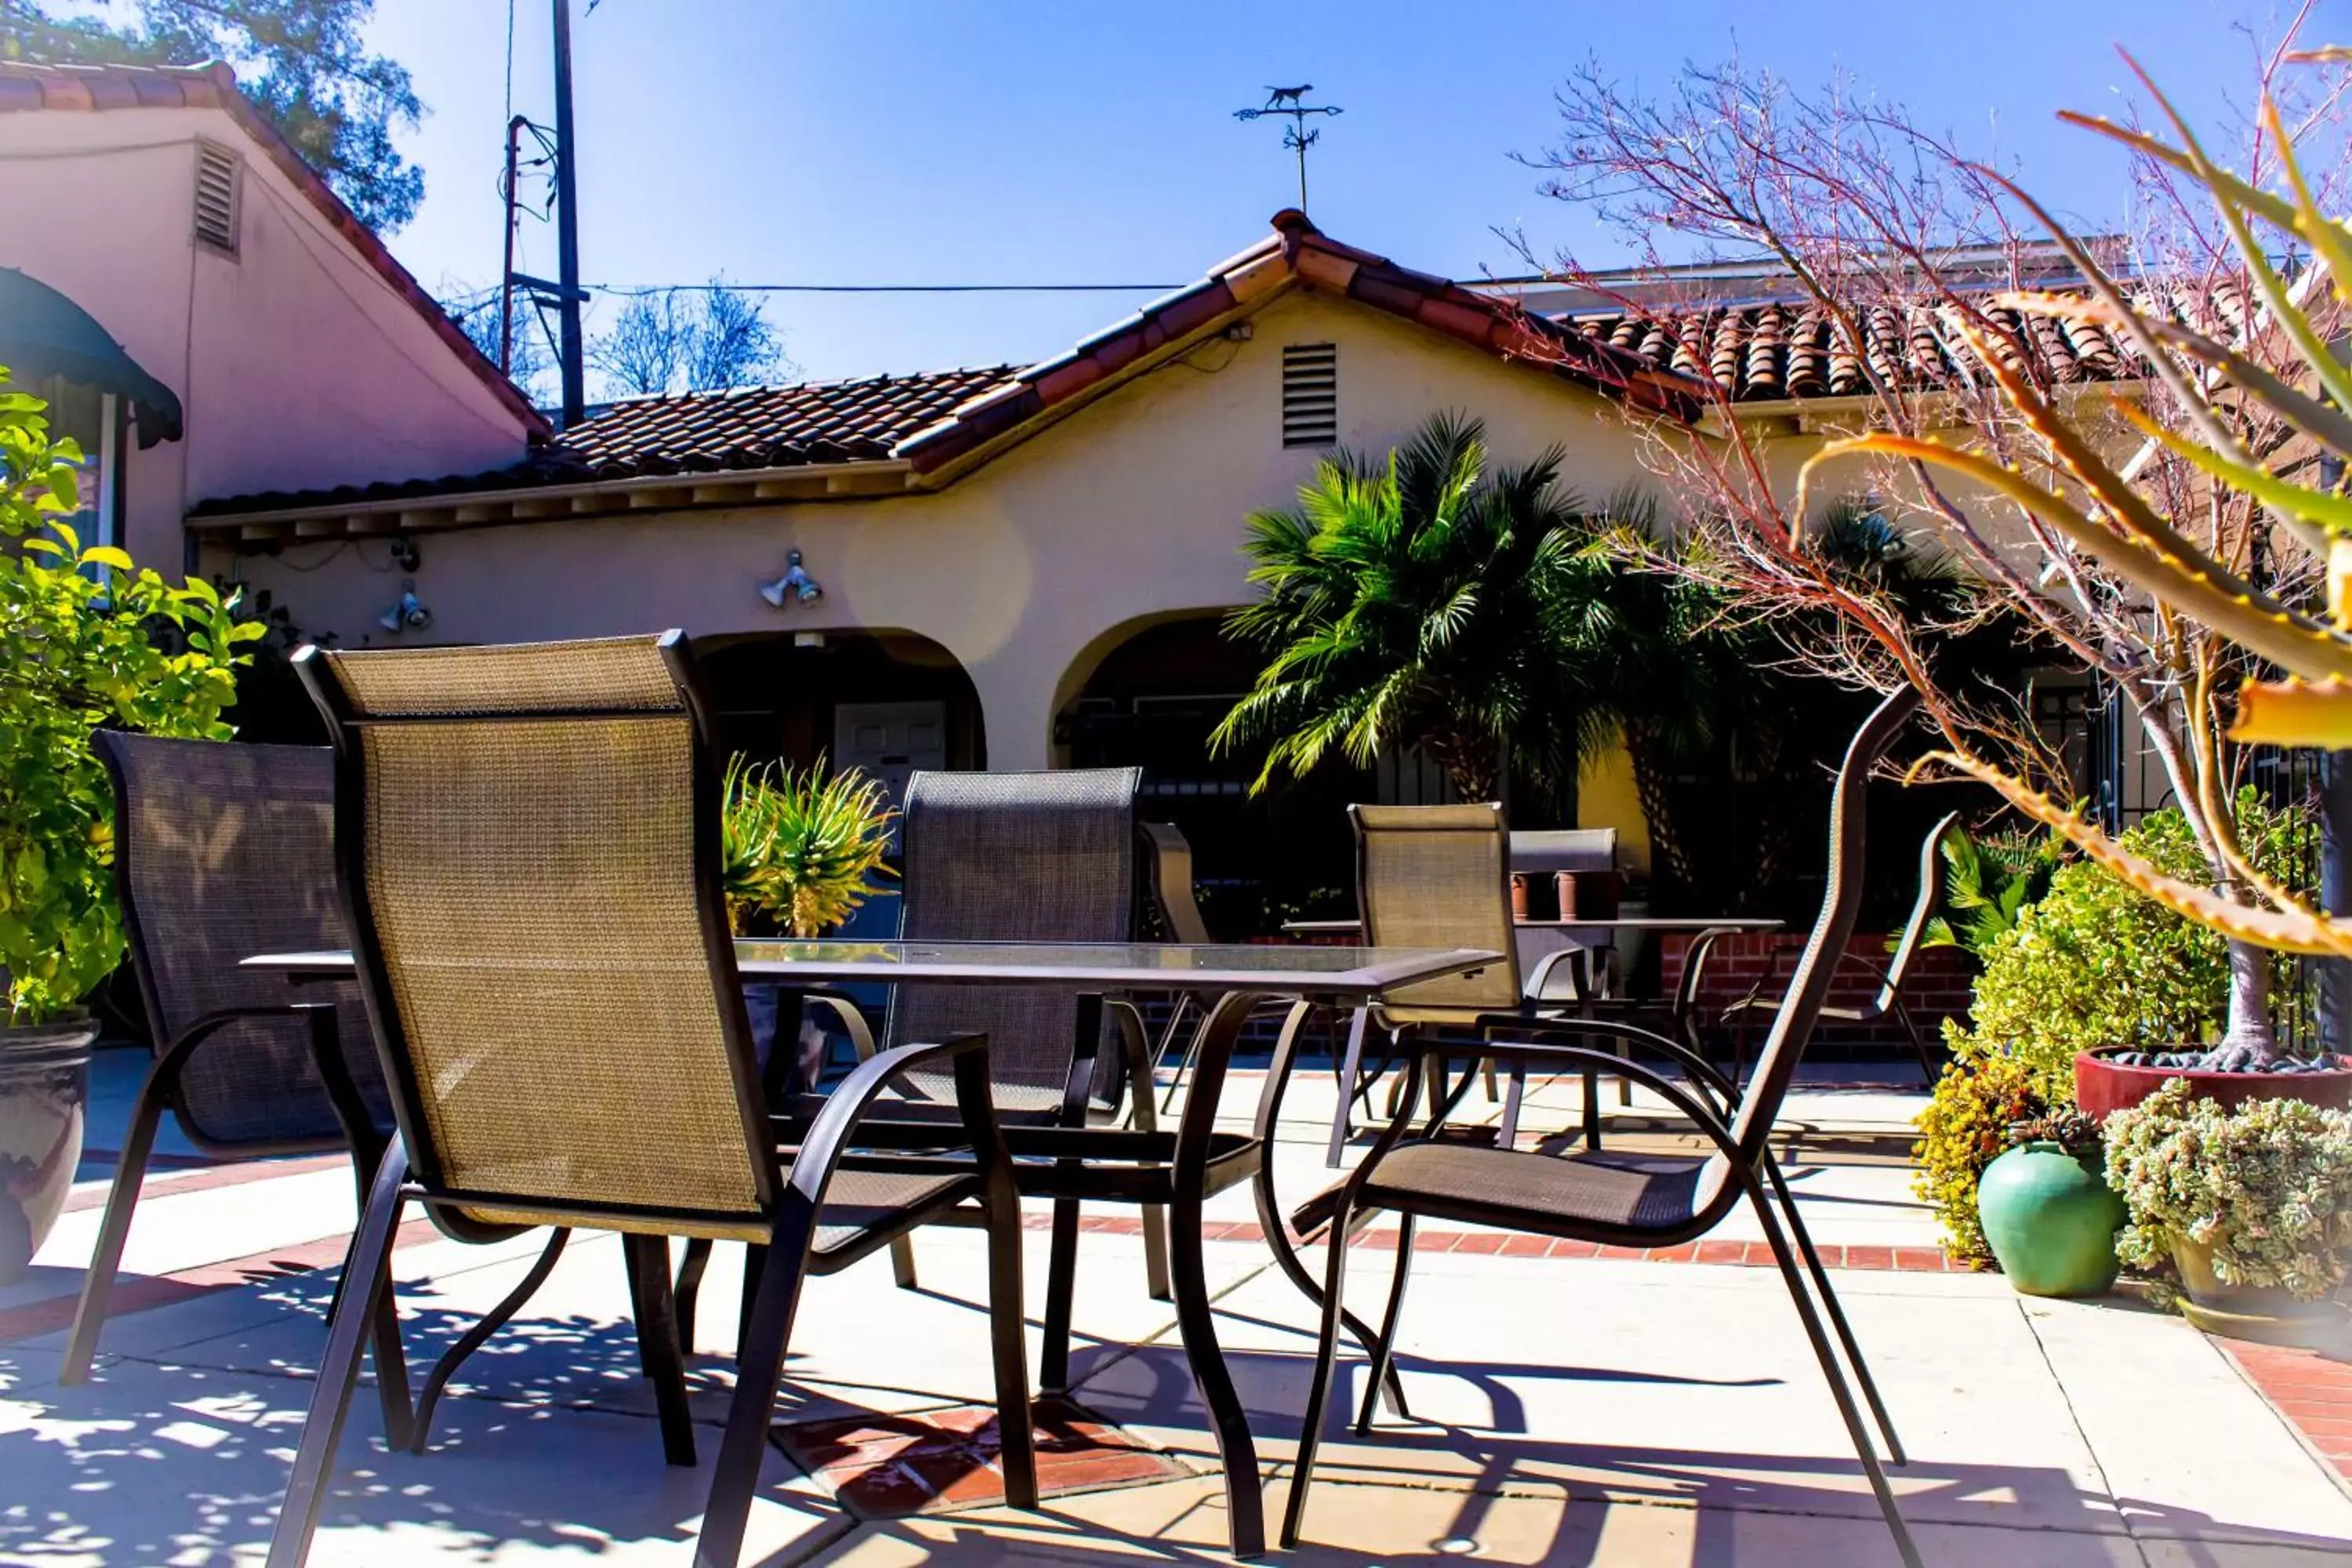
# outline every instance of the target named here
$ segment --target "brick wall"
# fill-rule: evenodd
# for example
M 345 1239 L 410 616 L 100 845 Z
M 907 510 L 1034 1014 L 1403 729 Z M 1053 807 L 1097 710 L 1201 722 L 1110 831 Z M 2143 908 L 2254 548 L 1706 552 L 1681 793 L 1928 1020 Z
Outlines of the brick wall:
M 1785 989 L 1806 939 L 1792 933 L 1737 933 L 1718 940 L 1708 959 L 1698 1001 L 1700 1017 L 1710 1037 L 1723 1008 L 1760 984 L 1763 997 L 1777 998 Z M 1905 1005 L 1931 1044 L 1939 1040 L 1941 1021 L 1948 1016 L 1966 1017 L 1975 962 L 1961 949 L 1938 946 L 1916 953 L 1904 991 Z M 1888 960 L 1888 932 L 1855 932 L 1837 970 L 1829 1000 L 1832 1006 L 1867 1006 L 1880 987 L 1879 973 Z M 1908 1047 L 1900 1025 L 1890 1016 L 1864 1025 L 1822 1021 L 1815 1043 L 1825 1048 Z M 1691 938 L 1676 934 L 1661 944 L 1660 962 L 1662 992 L 1670 995 L 1680 981 Z M 1750 1038 L 1750 1050 L 1762 1036 L 1769 1019 L 1758 1016 Z

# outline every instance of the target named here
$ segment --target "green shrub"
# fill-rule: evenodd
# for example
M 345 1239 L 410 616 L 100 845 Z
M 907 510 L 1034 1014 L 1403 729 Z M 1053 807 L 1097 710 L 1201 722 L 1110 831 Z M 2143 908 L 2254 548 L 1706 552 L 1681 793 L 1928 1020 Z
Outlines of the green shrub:
M 2325 1299 L 2344 1278 L 2352 1258 L 2352 1115 L 2294 1100 L 2257 1100 L 2229 1112 L 2211 1100 L 2193 1098 L 2186 1079 L 2174 1079 L 2147 1100 L 2109 1118 L 2105 1131 L 2109 1178 L 2126 1200 L 2132 1219 L 2117 1243 L 2125 1263 L 2150 1270 L 2168 1263 L 2176 1230 L 2211 1249 L 2214 1271 L 2226 1284 L 2284 1289 L 2305 1300 Z
M 2078 860 L 2058 868 L 2044 897 L 2019 911 L 2013 924 L 1986 946 L 1967 1025 L 1947 1021 L 1946 1040 L 1961 1065 L 1996 1049 L 2011 1054 L 2032 1073 L 2037 1089 L 2055 1103 L 2072 1103 L 2072 1060 L 2079 1051 L 2108 1045 L 2171 1049 L 2218 1036 L 2228 1009 L 2226 941 L 2137 893 L 2094 863 Z M 2242 841 L 2264 872 L 2292 885 L 2297 880 L 2292 837 L 2305 828 L 2299 813 L 2271 810 L 2251 788 L 2240 795 L 2237 810 Z M 2122 844 L 2176 877 L 2204 881 L 2210 875 L 2185 817 L 2170 809 L 2153 813 L 2121 836 Z M 2274 993 L 2284 1004 L 2292 1000 L 2283 984 Z
M 882 784 L 854 770 L 830 775 L 822 758 L 803 773 L 775 763 L 751 767 L 739 756 L 730 763 L 723 782 L 726 804 L 722 825 L 725 885 L 731 921 L 740 931 L 746 912 L 755 910 L 776 920 L 795 937 L 815 937 L 846 921 L 871 890 L 868 876 L 891 874 L 885 863 L 894 814 Z
M 202 580 L 174 588 L 112 546 L 85 547 L 60 517 L 76 510 L 78 451 L 70 441 L 50 439 L 43 400 L 9 389 L 0 368 L 0 534 L 14 544 L 0 552 L 0 966 L 6 977 L 9 1024 L 44 1023 L 71 1010 L 120 963 L 124 941 L 112 884 L 111 784 L 89 742 L 97 728 L 112 727 L 184 738 L 229 739 L 221 711 L 235 697 L 232 670 L 264 628 L 235 621 L 234 605 Z
M 2020 1141 L 2015 1127 L 2050 1113 L 2053 1105 L 2038 1089 L 2034 1073 L 2015 1055 L 1996 1051 L 1955 1059 L 1947 1066 L 1916 1124 L 1921 1136 L 1914 1147 L 1914 1192 L 1935 1210 L 1945 1233 L 1947 1250 L 1956 1258 L 1988 1263 L 1991 1257 L 1978 1221 L 1977 1187 L 1987 1165 Z

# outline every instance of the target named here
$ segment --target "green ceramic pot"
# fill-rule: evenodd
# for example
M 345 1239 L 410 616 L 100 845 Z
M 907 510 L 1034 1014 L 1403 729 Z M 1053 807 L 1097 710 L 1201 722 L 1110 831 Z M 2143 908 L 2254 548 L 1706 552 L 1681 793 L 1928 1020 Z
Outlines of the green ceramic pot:
M 2070 1155 L 2056 1142 L 2036 1142 L 2006 1152 L 1987 1167 L 1978 1191 L 1979 1223 L 1997 1260 L 2020 1293 L 2049 1297 L 2076 1297 L 2101 1294 L 2113 1287 L 2119 1270 L 2114 1237 L 2128 1218 L 2123 1200 L 2107 1185 L 2095 1163 Z

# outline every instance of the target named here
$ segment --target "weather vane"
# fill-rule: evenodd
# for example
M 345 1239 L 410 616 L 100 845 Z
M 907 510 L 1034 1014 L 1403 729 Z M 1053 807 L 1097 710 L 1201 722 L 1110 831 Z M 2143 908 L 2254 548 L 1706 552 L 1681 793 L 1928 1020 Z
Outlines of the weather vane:
M 1290 88 L 1268 87 L 1269 98 L 1263 107 L 1234 110 L 1234 119 L 1245 122 L 1269 116 L 1287 117 L 1293 121 L 1285 133 L 1284 147 L 1296 151 L 1299 181 L 1299 211 L 1307 211 L 1306 154 L 1308 148 L 1319 139 L 1319 129 L 1308 129 L 1306 122 L 1308 116 L 1333 116 L 1343 112 L 1339 106 L 1307 106 L 1303 101 L 1305 95 L 1313 90 L 1312 83 Z

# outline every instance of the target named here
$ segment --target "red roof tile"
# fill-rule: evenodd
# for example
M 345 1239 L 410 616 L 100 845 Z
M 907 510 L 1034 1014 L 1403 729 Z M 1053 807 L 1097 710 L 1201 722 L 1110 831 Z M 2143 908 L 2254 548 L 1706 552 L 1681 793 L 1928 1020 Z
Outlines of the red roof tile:
M 1519 361 L 1647 407 L 1687 415 L 1696 412 L 1705 394 L 1680 370 L 1648 359 L 1601 336 L 1564 328 L 1505 300 L 1398 266 L 1387 258 L 1331 240 L 1295 209 L 1276 214 L 1273 236 L 1215 268 L 1200 281 L 1162 299 L 1055 359 L 1018 373 L 1016 388 L 996 388 L 898 447 L 918 473 L 929 473 L 958 461 L 1144 356 L 1244 307 L 1273 288 L 1292 284 L 1341 296 L 1419 323 L 1507 359 Z
M 373 232 L 356 217 L 313 169 L 237 89 L 233 70 L 223 62 L 185 68 L 55 65 L 0 60 L 0 113 L 47 110 L 93 111 L 152 108 L 220 110 L 229 114 L 308 198 L 352 248 L 420 313 L 452 352 L 494 392 L 534 437 L 548 435 L 551 426 L 517 387 L 473 343 Z

